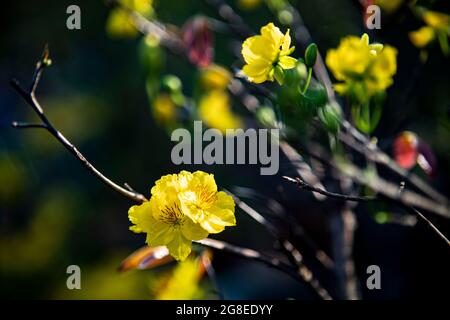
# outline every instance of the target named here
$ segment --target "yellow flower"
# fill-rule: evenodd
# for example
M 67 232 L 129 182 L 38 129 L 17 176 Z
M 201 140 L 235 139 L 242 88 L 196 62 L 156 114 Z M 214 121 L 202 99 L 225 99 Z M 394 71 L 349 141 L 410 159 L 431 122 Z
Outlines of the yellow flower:
M 211 128 L 217 129 L 223 133 L 226 133 L 226 129 L 236 129 L 241 127 L 242 125 L 240 118 L 232 112 L 230 104 L 230 100 L 229 96 L 225 91 L 221 90 L 214 90 L 207 93 L 202 97 L 200 101 L 198 110 L 200 118 Z
M 270 23 L 260 29 L 261 35 L 253 36 L 245 40 L 242 46 L 242 54 L 246 64 L 242 70 L 251 82 L 260 83 L 267 81 L 273 81 L 276 69 L 290 69 L 295 67 L 297 60 L 289 56 L 294 51 L 295 47 L 290 47 L 291 39 L 288 29 L 285 35 L 272 23 Z M 278 78 L 277 82 L 281 82 Z
M 417 30 L 409 33 L 409 37 L 412 43 L 418 48 L 423 48 L 428 45 L 431 41 L 433 41 L 435 37 L 435 33 L 434 29 L 430 27 L 424 26 Z
M 447 37 L 450 36 L 450 16 L 445 14 L 428 10 L 422 14 L 422 18 L 426 25 L 415 31 L 409 32 L 409 37 L 414 46 L 418 48 L 424 48 L 431 42 L 437 38 L 441 39 L 440 40 L 441 47 L 444 53 L 448 53 L 448 43 Z
M 177 109 L 176 105 L 175 105 L 170 96 L 166 93 L 160 93 L 154 100 L 152 104 L 152 112 L 155 120 L 159 123 L 163 125 L 169 125 L 174 123 L 176 119 Z
M 450 23 L 450 16 L 442 13 L 431 11 L 426 11 L 423 15 L 423 19 L 427 25 L 437 30 L 441 30 L 447 32 L 449 31 Z
M 150 17 L 153 12 L 152 4 L 154 0 L 119 0 L 119 6 L 112 10 L 108 18 L 106 25 L 106 29 L 108 34 L 113 37 L 134 37 L 138 33 L 134 25 L 133 19 L 127 11 L 120 6 L 133 10 L 142 15 L 146 17 Z
M 169 279 L 166 280 L 158 289 L 155 295 L 155 299 L 160 300 L 190 300 L 202 298 L 204 294 L 199 284 L 203 275 L 201 263 L 198 258 L 190 258 L 183 262 L 178 263 Z
M 339 93 L 344 95 L 353 93 L 352 91 L 356 88 L 363 91 L 363 95 L 369 98 L 375 93 L 387 89 L 393 82 L 392 76 L 396 73 L 396 60 L 397 50 L 389 45 L 384 46 L 378 43 L 370 44 L 366 33 L 360 38 L 353 36 L 348 36 L 342 39 L 338 48 L 329 50 L 326 57 L 326 63 L 337 80 L 342 82 L 335 85 L 335 90 Z
M 200 78 L 203 88 L 207 90 L 216 90 L 214 89 L 225 90 L 230 82 L 232 76 L 230 72 L 226 69 L 218 65 L 212 64 L 202 70 Z
M 120 8 L 112 10 L 108 18 L 106 25 L 106 30 L 108 34 L 112 37 L 120 37 L 129 38 L 133 37 L 138 33 L 128 13 Z
M 225 226 L 233 226 L 237 223 L 234 215 L 235 205 L 233 198 L 222 191 L 218 192 L 216 183 L 213 175 L 200 171 L 193 173 L 191 178 L 186 180 L 187 186 L 184 190 L 180 192 L 179 197 L 181 201 L 183 212 L 193 220 L 201 225 L 201 227 L 210 233 L 218 233 L 224 230 Z
M 151 190 L 151 196 L 150 200 L 130 208 L 128 214 L 130 220 L 133 224 L 129 230 L 139 233 L 147 233 L 146 242 L 149 246 L 166 246 L 173 257 L 178 260 L 184 260 L 191 253 L 191 244 L 193 240 L 199 240 L 207 237 L 210 230 L 220 232 L 227 226 L 235 225 L 234 212 L 234 203 L 231 197 L 222 192 L 218 192 L 213 176 L 200 171 L 193 173 L 183 171 L 178 174 L 167 175 L 156 181 L 155 185 Z M 193 217 L 194 209 L 191 207 L 195 204 L 200 208 L 205 208 L 204 214 Z M 219 226 L 207 229 L 202 226 L 211 226 Z M 212 192 L 212 185 L 215 185 L 215 192 Z M 214 205 L 209 208 L 207 204 Z

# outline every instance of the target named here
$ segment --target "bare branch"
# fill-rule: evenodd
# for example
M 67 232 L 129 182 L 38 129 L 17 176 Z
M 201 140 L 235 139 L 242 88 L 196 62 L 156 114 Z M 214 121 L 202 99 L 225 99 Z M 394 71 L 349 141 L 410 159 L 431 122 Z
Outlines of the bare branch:
M 11 127 L 24 129 L 29 128 L 38 128 L 47 129 L 47 126 L 43 124 L 31 123 L 22 122 L 18 122 L 14 121 L 11 125 L 13 126 Z
M 292 182 L 296 184 L 299 188 L 307 190 L 312 192 L 316 192 L 321 194 L 327 197 L 339 200 L 346 201 L 364 202 L 376 200 L 376 198 L 374 197 L 361 197 L 357 196 L 345 195 L 337 193 L 330 192 L 320 188 L 312 186 L 307 183 L 302 179 L 299 177 L 293 178 L 285 176 L 283 176 L 283 178 L 290 182 Z
M 306 269 L 300 267 L 298 271 L 294 269 L 289 265 L 277 258 L 268 256 L 252 249 L 236 246 L 223 241 L 208 238 L 194 242 L 204 246 L 229 253 L 252 260 L 261 262 L 269 266 L 288 274 L 298 281 L 305 281 L 311 285 L 317 295 L 318 294 L 323 300 L 333 300 L 324 289 L 322 292 L 320 285 L 318 288 L 316 281 L 312 278 L 312 274 Z
M 417 216 L 421 220 L 425 222 L 436 234 L 450 246 L 450 242 L 438 228 L 428 219 L 419 211 L 410 205 L 406 205 L 404 201 L 401 201 L 395 198 L 381 194 L 377 196 L 369 197 L 365 197 L 351 196 L 335 193 L 329 192 L 312 186 L 308 184 L 299 177 L 294 178 L 283 176 L 283 178 L 290 182 L 295 183 L 299 188 L 307 190 L 313 192 L 318 192 L 330 198 L 339 200 L 344 201 L 353 201 L 360 202 L 377 201 L 384 200 L 392 203 L 402 208 L 412 214 Z
M 35 96 L 35 92 L 44 68 L 50 64 L 48 49 L 47 46 L 40 61 L 38 61 L 32 80 L 29 91 L 26 91 L 17 80 L 12 80 L 11 85 L 19 94 L 32 108 L 42 122 L 41 124 L 33 124 L 13 122 L 12 125 L 17 128 L 41 128 L 46 130 L 53 136 L 71 153 L 95 176 L 106 185 L 117 192 L 127 197 L 132 200 L 140 203 L 147 200 L 142 194 L 124 188 L 115 183 L 105 176 L 92 165 L 70 141 L 60 132 L 55 128 L 45 115 L 43 110 Z

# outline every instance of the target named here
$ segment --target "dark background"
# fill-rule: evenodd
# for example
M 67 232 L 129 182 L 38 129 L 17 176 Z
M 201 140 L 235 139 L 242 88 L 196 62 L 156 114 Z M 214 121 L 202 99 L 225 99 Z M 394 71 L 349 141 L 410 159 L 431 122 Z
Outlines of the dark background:
M 145 75 L 139 62 L 137 47 L 140 39 L 111 39 L 104 30 L 109 9 L 102 1 L 8 1 L 1 10 L 0 59 L 0 297 L 5 298 L 49 298 L 120 299 L 149 298 L 149 282 L 161 271 L 146 271 L 117 274 L 116 269 L 121 260 L 144 243 L 144 236 L 130 233 L 127 211 L 131 203 L 99 182 L 47 133 L 39 130 L 17 130 L 10 127 L 10 122 L 35 119 L 30 109 L 7 84 L 13 76 L 26 85 L 45 44 L 49 44 L 53 64 L 44 74 L 38 90 L 38 96 L 50 119 L 84 154 L 93 164 L 114 181 L 127 182 L 147 196 L 154 181 L 166 174 L 196 167 L 173 166 L 170 159 L 171 144 L 167 133 L 153 122 L 145 89 Z M 395 46 L 398 50 L 398 69 L 394 86 L 389 89 L 382 120 L 375 134 L 380 140 L 380 146 L 389 152 L 392 140 L 399 131 L 412 130 L 430 144 L 438 159 L 438 176 L 429 182 L 445 194 L 449 195 L 450 145 L 450 100 L 449 59 L 443 56 L 438 47 L 430 48 L 428 62 L 420 62 L 419 52 L 409 41 L 407 33 L 423 25 L 409 11 L 404 10 L 383 19 L 382 29 L 374 35 L 377 41 Z M 364 299 L 445 298 L 440 292 L 449 286 L 448 247 L 421 223 L 413 227 L 375 221 L 373 208 L 361 205 L 356 211 L 358 227 L 355 236 L 354 257 Z M 216 181 L 225 187 L 242 186 L 250 188 L 265 198 L 273 197 L 303 226 L 310 237 L 332 257 L 338 253 L 332 229 L 340 219 L 334 213 L 340 204 L 333 202 L 320 204 L 310 195 L 283 183 L 281 176 L 260 177 L 255 166 L 202 168 L 216 174 Z M 226 298 L 241 299 L 277 298 L 316 299 L 306 286 L 266 266 L 218 253 L 215 260 L 220 285 Z M 364 33 L 361 8 L 357 1 L 310 0 L 296 4 L 322 53 L 338 44 L 341 36 Z M 237 211 L 238 226 L 224 231 L 218 238 L 268 252 L 274 249 L 270 237 L 241 212 Z M 191 16 L 200 13 L 214 16 L 215 12 L 201 1 L 170 1 L 156 1 L 155 9 L 160 20 L 180 26 Z M 194 68 L 174 56 L 167 53 L 165 73 L 174 73 L 182 79 L 185 93 L 191 93 Z M 317 266 L 306 246 L 301 243 L 307 264 L 315 270 L 327 289 L 337 297 L 343 297 L 338 276 Z M 251 12 L 240 12 L 254 31 L 274 19 L 264 5 Z M 82 269 L 82 291 L 66 290 L 66 266 L 77 263 Z M 229 49 L 227 37 L 218 35 L 216 39 L 216 62 L 228 66 L 236 62 Z M 382 273 L 382 290 L 365 290 L 366 269 L 369 264 L 380 265 Z M 82 29 L 71 31 L 66 28 L 66 8 L 71 4 L 79 4 L 82 14 Z M 450 231 L 449 221 L 432 216 L 432 220 L 448 235 Z M 269 211 L 263 202 L 253 199 L 251 203 L 263 212 Z M 288 223 L 274 217 L 282 226 Z

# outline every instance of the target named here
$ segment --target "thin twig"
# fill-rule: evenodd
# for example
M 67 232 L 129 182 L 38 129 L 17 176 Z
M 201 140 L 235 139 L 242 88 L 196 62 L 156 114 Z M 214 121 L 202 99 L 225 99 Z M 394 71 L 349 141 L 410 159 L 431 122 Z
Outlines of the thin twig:
M 276 227 L 270 222 L 265 217 L 234 194 L 228 190 L 224 189 L 226 192 L 232 196 L 236 204 L 240 209 L 254 220 L 260 224 L 281 244 L 288 255 L 296 264 L 297 262 L 291 256 L 301 254 L 290 241 L 280 235 L 280 233 Z M 315 252 L 315 256 L 320 263 L 327 269 L 331 269 L 334 265 L 333 261 L 322 249 L 312 248 Z M 291 248 L 295 249 L 298 252 L 294 252 L 292 249 L 287 250 L 287 245 Z
M 314 192 L 318 192 L 330 198 L 343 201 L 349 201 L 364 202 L 385 200 L 399 206 L 410 213 L 417 216 L 421 220 L 425 222 L 441 239 L 445 241 L 448 246 L 450 246 L 450 242 L 446 236 L 428 219 L 419 211 L 412 206 L 408 205 L 401 201 L 392 198 L 385 195 L 380 194 L 376 196 L 368 197 L 350 196 L 331 192 L 319 189 L 308 184 L 298 177 L 294 178 L 285 176 L 283 176 L 284 179 L 297 185 L 299 188 Z
M 390 157 L 375 144 L 368 140 L 365 136 L 361 134 L 354 128 L 351 125 L 348 121 L 344 121 L 342 125 L 345 128 L 347 132 L 340 131 L 339 136 L 340 141 L 359 153 L 365 156 L 368 160 L 373 161 L 386 167 L 404 179 L 404 180 L 417 188 L 425 194 L 437 201 L 446 204 L 448 203 L 448 199 L 428 184 L 417 175 L 402 168 Z
M 307 283 L 324 299 L 331 298 L 328 292 L 315 277 L 312 271 L 304 264 L 302 255 L 298 249 L 287 239 L 281 237 L 276 227 L 272 224 L 263 216 L 232 193 L 227 191 L 234 199 L 237 206 L 248 215 L 267 229 L 270 233 L 280 244 L 288 257 L 298 269 L 299 276 Z M 319 259 L 320 262 L 326 267 L 328 266 Z M 316 251 L 316 257 L 320 256 Z M 326 255 L 321 249 L 320 252 Z
M 147 200 L 142 194 L 128 190 L 115 183 L 105 176 L 90 163 L 81 153 L 61 132 L 57 130 L 46 116 L 43 109 L 36 98 L 35 93 L 44 68 L 49 65 L 48 49 L 46 48 L 42 57 L 38 62 L 33 76 L 29 91 L 27 91 L 21 86 L 17 80 L 12 80 L 11 85 L 19 94 L 31 107 L 38 116 L 42 122 L 41 124 L 33 124 L 14 122 L 11 124 L 17 128 L 41 128 L 46 130 L 54 137 L 71 153 L 95 176 L 110 188 L 134 201 L 141 203 Z
M 47 126 L 43 124 L 32 123 L 22 122 L 17 122 L 15 121 L 11 123 L 12 127 L 21 129 L 32 128 L 36 128 L 47 129 Z
M 343 201 L 347 201 L 364 202 L 376 200 L 376 197 L 366 197 L 347 195 L 336 193 L 330 192 L 323 189 L 312 186 L 307 183 L 302 179 L 298 177 L 294 178 L 289 177 L 287 176 L 283 176 L 283 178 L 290 182 L 291 182 L 295 183 L 298 187 L 312 192 L 316 192 L 321 194 L 327 197 Z
M 208 238 L 196 241 L 194 242 L 207 247 L 226 252 L 248 259 L 261 262 L 269 266 L 279 270 L 291 276 L 298 281 L 303 282 L 307 279 L 310 286 L 316 290 L 313 291 L 325 300 L 332 300 L 332 299 L 325 290 L 325 292 L 321 291 L 321 287 L 317 287 L 317 283 L 312 277 L 311 273 L 306 269 L 302 268 L 298 271 L 294 269 L 288 264 L 277 258 L 268 256 L 252 249 L 240 247 L 226 242 Z

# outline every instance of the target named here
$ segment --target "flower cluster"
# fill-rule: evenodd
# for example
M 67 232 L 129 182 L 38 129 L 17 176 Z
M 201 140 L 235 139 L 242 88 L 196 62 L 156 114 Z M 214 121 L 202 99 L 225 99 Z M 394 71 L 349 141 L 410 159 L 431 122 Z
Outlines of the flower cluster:
M 272 23 L 270 23 L 260 29 L 261 35 L 253 36 L 245 40 L 242 46 L 242 54 L 246 64 L 242 70 L 247 77 L 249 81 L 256 83 L 261 83 L 267 81 L 273 81 L 275 78 L 281 85 L 283 81 L 283 69 L 291 69 L 296 66 L 297 60 L 289 55 L 294 51 L 295 47 L 290 47 L 291 43 L 291 38 L 289 34 L 289 30 L 284 34 Z
M 348 95 L 355 96 L 359 102 L 363 102 L 378 92 L 383 91 L 387 88 L 392 85 L 393 81 L 392 77 L 395 75 L 397 67 L 396 60 L 397 50 L 389 45 L 384 45 L 377 43 L 370 44 L 368 35 L 365 34 L 360 38 L 353 36 L 348 36 L 342 39 L 338 48 L 329 50 L 326 57 L 326 63 L 332 72 L 335 78 L 342 83 L 335 84 L 335 90 L 342 95 Z
M 183 171 L 178 174 L 171 174 L 162 177 L 151 190 L 151 196 L 150 200 L 129 209 L 129 218 L 133 225 L 129 229 L 138 233 L 147 233 L 146 243 L 151 247 L 165 245 L 173 257 L 178 260 L 184 260 L 191 253 L 191 244 L 193 240 L 199 240 L 207 237 L 209 233 L 218 233 L 228 226 L 234 226 L 236 222 L 234 214 L 235 204 L 233 198 L 222 191 L 218 191 L 213 175 L 200 171 L 192 173 Z

